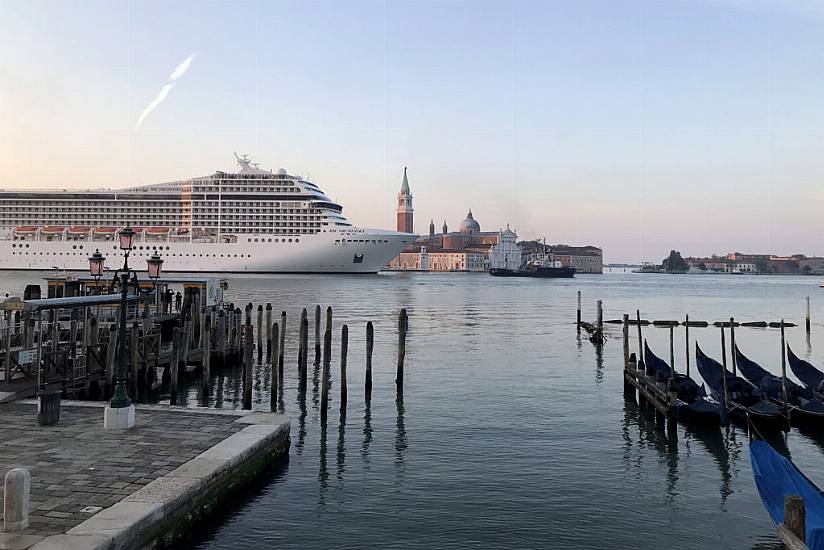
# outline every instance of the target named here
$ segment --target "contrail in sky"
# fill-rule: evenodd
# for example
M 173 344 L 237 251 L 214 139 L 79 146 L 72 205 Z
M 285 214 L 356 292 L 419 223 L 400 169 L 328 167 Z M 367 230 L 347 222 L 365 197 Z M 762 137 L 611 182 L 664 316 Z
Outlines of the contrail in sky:
M 173 86 L 173 82 L 182 77 L 190 67 L 196 55 L 192 54 L 178 65 L 169 77 L 169 83 L 165 84 L 161 90 L 157 95 L 145 108 L 140 115 L 135 126 L 135 132 L 138 132 L 144 121 L 168 96 Z

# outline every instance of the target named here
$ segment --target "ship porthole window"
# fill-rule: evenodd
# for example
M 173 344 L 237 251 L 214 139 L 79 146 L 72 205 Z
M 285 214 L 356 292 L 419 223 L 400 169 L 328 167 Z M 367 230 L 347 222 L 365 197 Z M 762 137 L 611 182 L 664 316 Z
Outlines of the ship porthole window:
M 26 244 L 25 247 L 28 248 L 29 248 L 29 244 Z
M 298 241 L 299 243 L 299 239 L 295 239 L 296 244 Z
M 292 241 L 292 239 L 290 239 L 287 241 L 291 243 Z

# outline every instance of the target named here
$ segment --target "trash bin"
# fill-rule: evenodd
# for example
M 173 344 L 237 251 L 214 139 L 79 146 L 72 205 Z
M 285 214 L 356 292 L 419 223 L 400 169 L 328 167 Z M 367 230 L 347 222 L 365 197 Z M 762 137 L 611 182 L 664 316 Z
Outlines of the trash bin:
M 55 425 L 59 422 L 61 398 L 61 391 L 57 390 L 45 390 L 38 393 L 38 399 L 37 420 L 39 425 L 44 426 Z

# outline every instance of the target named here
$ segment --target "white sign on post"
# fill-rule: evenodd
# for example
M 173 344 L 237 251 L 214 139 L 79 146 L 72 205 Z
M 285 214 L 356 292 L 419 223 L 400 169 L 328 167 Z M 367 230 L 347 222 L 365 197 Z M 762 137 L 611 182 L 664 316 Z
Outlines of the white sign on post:
M 34 363 L 36 359 L 36 349 L 28 349 L 24 350 L 19 350 L 17 357 L 17 363 L 22 366 L 23 365 L 29 365 Z

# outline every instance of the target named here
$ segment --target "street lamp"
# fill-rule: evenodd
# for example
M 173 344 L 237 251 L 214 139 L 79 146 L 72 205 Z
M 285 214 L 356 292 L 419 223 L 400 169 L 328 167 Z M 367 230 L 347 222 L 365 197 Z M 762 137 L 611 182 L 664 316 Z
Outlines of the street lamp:
M 109 293 L 113 292 L 116 285 L 119 285 L 120 297 L 119 326 L 117 345 L 117 366 L 115 374 L 115 384 L 113 396 L 104 414 L 104 428 L 131 428 L 134 424 L 134 407 L 129 399 L 126 387 L 126 341 L 127 307 L 129 286 L 133 287 L 137 293 L 138 285 L 137 274 L 128 267 L 128 258 L 133 245 L 134 231 L 128 225 L 119 232 L 119 241 L 120 247 L 124 252 L 124 265 L 115 272 L 110 284 Z M 90 260 L 90 268 L 94 269 L 93 265 L 97 265 Z
M 89 260 L 90 272 L 91 276 L 95 279 L 95 288 L 98 294 L 102 294 L 99 285 L 99 280 L 103 274 L 105 258 L 100 252 L 98 248 L 88 259 Z
M 156 313 L 159 314 L 159 297 L 157 287 L 157 282 L 161 274 L 162 266 L 164 261 L 156 252 L 151 258 L 147 259 L 147 268 L 149 277 L 154 281 L 154 291 L 155 297 Z

